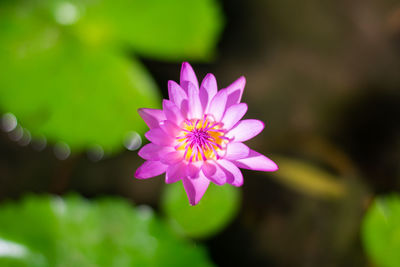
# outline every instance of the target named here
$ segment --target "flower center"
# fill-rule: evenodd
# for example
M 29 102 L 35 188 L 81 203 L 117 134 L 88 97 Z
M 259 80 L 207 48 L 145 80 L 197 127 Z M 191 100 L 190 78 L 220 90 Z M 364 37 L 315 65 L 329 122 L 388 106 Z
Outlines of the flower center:
M 217 122 L 213 122 L 205 115 L 202 119 L 185 120 L 181 128 L 182 130 L 181 134 L 177 138 L 179 142 L 175 149 L 184 150 L 184 158 L 190 162 L 195 161 L 211 159 L 219 159 L 218 151 L 224 150 L 227 142 L 228 138 L 224 136 L 225 130 L 221 129 L 221 124 Z

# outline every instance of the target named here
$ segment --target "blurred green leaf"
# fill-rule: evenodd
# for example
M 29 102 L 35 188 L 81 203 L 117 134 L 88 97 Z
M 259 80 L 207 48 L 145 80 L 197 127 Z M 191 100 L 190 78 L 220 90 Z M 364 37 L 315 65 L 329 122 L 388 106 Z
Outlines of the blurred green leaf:
M 400 266 L 400 199 L 400 195 L 391 195 L 388 196 L 376 198 L 366 214 L 363 221 L 362 228 L 362 241 L 367 253 L 378 266 L 385 267 L 396 267 Z
M 137 0 L 133 1 L 121 0 L 116 1 L 101 1 L 97 9 L 94 10 L 93 15 L 97 16 L 94 20 L 101 21 L 104 19 L 110 23 L 110 30 L 117 36 L 130 44 L 136 53 L 146 56 L 162 59 L 170 59 L 174 60 L 191 59 L 201 60 L 208 59 L 213 56 L 215 46 L 219 35 L 222 29 L 223 21 L 222 11 L 216 1 L 212 0 L 194 0 L 190 1 L 182 0 L 155 0 L 145 1 Z
M 0 266 L 125 266 L 212 266 L 203 247 L 197 245 L 195 246 L 182 239 L 177 239 L 159 219 L 155 216 L 150 208 L 144 207 L 133 208 L 126 202 L 120 199 L 113 199 L 109 198 L 91 202 L 85 200 L 77 196 L 70 196 L 65 199 L 54 197 L 28 197 L 21 203 L 11 203 L 0 206 Z
M 324 198 L 335 198 L 343 196 L 346 191 L 345 185 L 335 176 L 327 172 L 308 163 L 301 161 L 284 157 L 274 157 L 275 161 L 278 162 L 279 170 L 271 175 L 273 177 L 278 181 L 297 191 L 311 195 Z
M 6 1 L 0 3 L 0 60 L 0 111 L 14 113 L 23 128 L 27 128 L 33 137 L 44 136 L 52 142 L 64 142 L 76 151 L 88 148 L 101 146 L 106 152 L 112 152 L 121 148 L 126 135 L 131 132 L 143 132 L 145 128 L 144 124 L 137 114 L 137 108 L 143 107 L 155 108 L 160 105 L 159 94 L 151 77 L 142 65 L 133 57 L 129 59 L 122 49 L 126 46 L 138 54 L 163 59 L 205 59 L 210 57 L 222 24 L 218 6 L 211 0 L 187 2 L 183 0 L 157 1 L 102 0 L 98 1 L 57 0 L 51 1 L 20 1 Z
M 178 182 L 165 187 L 162 202 L 162 207 L 164 212 L 171 227 L 177 232 L 183 235 L 195 238 L 205 238 L 213 235 L 220 231 L 232 220 L 239 210 L 241 195 L 239 189 L 230 185 L 220 186 L 210 183 L 210 185 L 201 201 L 195 206 L 190 206 L 185 191 L 181 182 Z

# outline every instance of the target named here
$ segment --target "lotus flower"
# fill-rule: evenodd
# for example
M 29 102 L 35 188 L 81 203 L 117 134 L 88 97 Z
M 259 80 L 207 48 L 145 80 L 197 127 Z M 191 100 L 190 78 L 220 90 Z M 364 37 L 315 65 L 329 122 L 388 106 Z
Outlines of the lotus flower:
M 173 81 L 168 82 L 169 100 L 163 100 L 162 109 L 139 108 L 138 112 L 150 129 L 144 136 L 152 143 L 145 145 L 139 152 L 139 156 L 146 160 L 136 171 L 135 177 L 139 179 L 146 179 L 166 173 L 165 182 L 169 184 L 182 180 L 183 184 L 191 205 L 197 205 L 211 182 L 219 185 L 230 184 L 238 187 L 243 184 L 243 176 L 239 168 L 263 171 L 274 171 L 279 169 L 274 162 L 263 155 L 251 149 L 243 143 L 259 134 L 264 129 L 264 123 L 258 120 L 252 119 L 241 120 L 247 111 L 248 107 L 245 103 L 240 103 L 246 81 L 243 76 L 224 89 L 218 91 L 216 79 L 213 74 L 207 74 L 199 87 L 197 78 L 189 63 L 184 62 L 181 69 L 180 85 Z

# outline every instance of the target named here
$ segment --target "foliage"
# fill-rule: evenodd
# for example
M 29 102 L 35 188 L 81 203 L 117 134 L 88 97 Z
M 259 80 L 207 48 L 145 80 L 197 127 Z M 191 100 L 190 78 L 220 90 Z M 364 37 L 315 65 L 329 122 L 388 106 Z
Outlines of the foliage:
M 190 206 L 187 200 L 187 196 L 180 181 L 165 187 L 165 191 L 163 196 L 162 207 L 168 219 L 170 226 L 179 233 L 186 236 L 196 238 L 206 238 L 222 230 L 234 217 L 237 213 L 240 206 L 240 189 L 229 185 L 219 186 L 211 183 L 205 195 L 199 203 L 195 206 Z
M 369 209 L 366 215 L 365 215 L 362 227 L 362 240 L 367 253 L 378 266 L 385 267 L 396 267 L 400 266 L 400 199 L 400 195 L 389 195 L 391 196 L 380 197 L 375 200 Z
M 163 60 L 172 60 L 193 59 L 204 60 L 210 58 L 222 23 L 219 9 L 213 0 L 193 1 L 176 0 L 130 1 L 125 0 L 113 1 L 109 0 L 91 1 L 63 0 L 27 1 L 1 1 L 0 6 L 0 74 L 0 112 L 10 112 L 16 116 L 21 126 L 29 130 L 33 137 L 44 136 L 54 143 L 60 141 L 69 145 L 73 151 L 100 146 L 107 152 L 112 152 L 121 148 L 126 135 L 132 131 L 143 132 L 145 128 L 136 111 L 140 107 L 156 107 L 160 104 L 159 93 L 150 75 L 134 55 L 128 58 L 128 52 L 132 50 L 134 54 Z
M 284 157 L 274 157 L 280 168 L 277 172 L 273 173 L 272 176 L 282 183 L 299 192 L 318 197 L 325 198 L 335 198 L 342 197 L 346 192 L 346 187 L 338 178 L 331 174 L 306 162 Z
M 150 266 L 211 266 L 204 249 L 199 245 L 194 246 L 185 240 L 176 238 L 160 220 L 155 216 L 150 208 L 144 207 L 133 208 L 125 200 L 108 198 L 90 202 L 77 196 L 69 196 L 64 199 L 57 197 L 41 197 L 31 196 L 26 198 L 20 203 L 13 203 L 3 204 L 0 208 L 0 266 L 7 266 Z

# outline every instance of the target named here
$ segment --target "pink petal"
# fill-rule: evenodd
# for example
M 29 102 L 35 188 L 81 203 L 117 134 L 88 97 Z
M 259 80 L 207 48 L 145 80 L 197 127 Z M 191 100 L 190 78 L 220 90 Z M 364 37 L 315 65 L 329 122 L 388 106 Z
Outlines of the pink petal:
M 271 160 L 265 156 L 253 150 L 250 150 L 249 156 L 247 158 L 235 160 L 234 163 L 237 167 L 247 169 L 262 171 L 274 171 L 278 170 L 278 166 Z
M 222 118 L 224 114 L 225 110 L 226 103 L 227 99 L 227 93 L 225 89 L 221 90 L 220 90 L 211 101 L 210 105 L 208 109 L 207 114 L 211 115 L 214 117 L 215 121 L 219 122 Z
M 225 159 L 232 160 L 240 159 L 245 158 L 249 155 L 250 151 L 250 148 L 244 144 L 239 142 L 237 143 L 229 143 L 227 146 L 226 150 L 226 154 L 224 157 Z
M 143 158 L 147 160 L 159 160 L 160 158 L 160 154 L 165 154 L 171 152 L 175 150 L 173 147 L 163 146 L 158 145 L 151 143 L 144 145 L 140 150 L 139 149 L 138 155 Z
M 226 177 L 226 182 L 232 185 L 237 186 L 241 186 L 243 183 L 243 176 L 241 172 L 237 166 L 235 166 L 235 164 L 227 160 L 223 159 L 217 161 L 218 164 L 224 172 L 227 178 Z
M 134 176 L 139 179 L 143 179 L 150 178 L 156 176 L 157 176 L 165 172 L 168 166 L 158 161 L 145 161 L 136 171 Z
M 172 165 L 170 164 L 175 164 L 183 160 L 183 151 L 177 151 L 173 150 L 175 151 L 170 151 L 166 153 L 162 154 L 160 154 L 160 161 L 165 164 Z
M 176 140 L 171 137 L 160 128 L 158 127 L 159 128 L 154 128 L 145 133 L 145 137 L 150 141 L 155 144 L 165 146 L 173 146 Z
M 203 109 L 204 110 L 206 110 L 214 96 L 216 95 L 218 90 L 217 86 L 217 82 L 215 76 L 210 73 L 206 75 L 201 84 L 199 93 L 200 99 Z
M 247 111 L 248 107 L 247 104 L 243 103 L 238 103 L 240 104 L 235 104 L 229 107 L 225 112 L 225 114 L 221 122 L 223 123 L 223 128 L 227 130 L 229 130 L 234 126 L 235 126 L 238 121 L 244 116 Z
M 178 134 L 182 131 L 179 127 L 172 122 L 167 120 L 160 122 L 160 128 L 170 136 L 170 137 L 175 138 L 176 138 Z
M 163 100 L 163 109 L 166 119 L 167 120 L 171 121 L 177 125 L 180 125 L 184 119 L 180 110 L 176 105 L 176 104 L 171 101 L 167 100 Z
M 138 112 L 141 117 L 145 122 L 150 129 L 153 128 L 158 127 L 159 122 L 166 119 L 163 111 L 158 109 L 143 108 L 139 108 L 141 109 L 138 109 Z
M 185 190 L 189 199 L 190 206 L 191 205 L 197 205 L 203 196 L 209 185 L 210 181 L 200 172 L 198 177 L 193 179 L 193 178 L 184 177 L 182 180 Z
M 234 82 L 226 88 L 228 96 L 227 103 L 227 105 L 225 106 L 229 107 L 235 104 L 240 103 L 244 89 L 244 88 L 246 84 L 246 80 L 244 76 L 242 76 L 239 78 Z
M 201 167 L 202 163 L 199 161 L 197 162 L 189 162 L 186 167 L 186 173 L 188 177 L 193 178 L 197 177 L 199 172 L 200 172 Z
M 198 119 L 202 118 L 203 114 L 203 111 L 199 96 L 199 90 L 195 88 L 193 84 L 191 83 L 190 82 L 188 86 L 189 106 L 189 111 L 188 113 L 189 119 Z
M 187 62 L 183 62 L 182 64 L 180 76 L 180 84 L 183 89 L 187 90 L 187 82 L 191 82 L 198 90 L 199 86 L 198 81 L 194 71 L 190 64 Z
M 215 161 L 211 160 L 207 160 L 203 165 L 202 167 L 202 171 L 203 173 L 209 180 L 218 185 L 222 185 L 226 183 L 227 181 L 227 177 L 224 171 L 219 166 Z
M 240 121 L 237 125 L 226 134 L 226 137 L 231 138 L 233 138 L 234 143 L 235 142 L 243 142 L 248 140 L 259 134 L 263 129 L 264 127 L 264 123 L 258 120 L 250 119 L 247 120 L 244 120 Z
M 181 162 L 180 162 L 173 165 L 170 165 L 166 171 L 166 177 L 165 181 L 167 184 L 174 183 L 180 180 L 185 177 L 186 177 L 186 167 L 185 163 Z
M 169 82 L 168 80 L 168 87 L 169 99 L 176 104 L 177 107 L 181 110 L 183 114 L 186 114 L 188 110 L 188 97 L 185 91 L 174 81 L 170 80 Z

